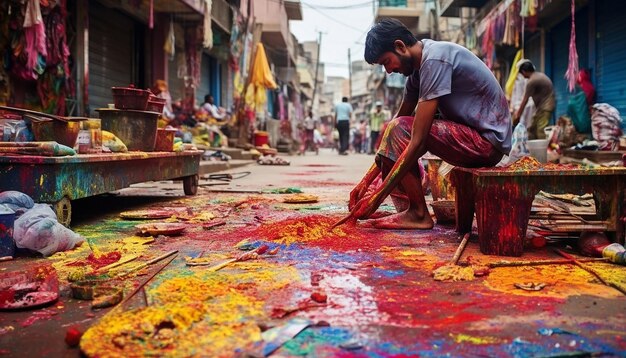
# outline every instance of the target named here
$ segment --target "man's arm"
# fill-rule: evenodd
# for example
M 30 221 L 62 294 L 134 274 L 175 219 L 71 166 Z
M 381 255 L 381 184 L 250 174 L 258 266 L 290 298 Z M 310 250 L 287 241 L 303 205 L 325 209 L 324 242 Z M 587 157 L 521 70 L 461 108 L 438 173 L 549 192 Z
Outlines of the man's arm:
M 418 102 L 417 99 L 413 100 L 409 100 L 405 98 L 402 101 L 398 111 L 394 117 L 405 116 L 411 116 L 413 113 L 416 107 Z
M 529 98 L 525 90 L 525 93 L 523 99 L 517 112 L 513 118 L 513 126 L 515 126 L 517 125 L 526 106 Z
M 434 99 L 421 102 L 417 108 L 413 124 L 410 142 L 396 162 L 389 174 L 385 179 L 381 188 L 369 198 L 362 199 L 356 206 L 351 216 L 356 219 L 366 218 L 376 211 L 376 210 L 384 200 L 398 185 L 402 179 L 415 165 L 419 159 L 426 151 L 426 140 L 429 134 L 434 118 L 438 103 L 438 99 Z

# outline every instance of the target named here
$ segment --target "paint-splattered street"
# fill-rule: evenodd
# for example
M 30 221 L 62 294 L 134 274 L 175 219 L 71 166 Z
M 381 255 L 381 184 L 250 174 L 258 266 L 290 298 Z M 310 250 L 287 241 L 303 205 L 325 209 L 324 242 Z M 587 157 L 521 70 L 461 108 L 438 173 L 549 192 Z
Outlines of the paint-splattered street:
M 550 245 L 540 249 L 527 249 L 521 259 L 481 255 L 474 234 L 458 263 L 467 268 L 471 264 L 477 277 L 467 281 L 434 281 L 432 271 L 450 261 L 461 241 L 453 226 L 436 225 L 432 231 L 382 231 L 359 224 L 355 227 L 344 225 L 330 231 L 331 225 L 345 215 L 349 193 L 371 163 L 373 156 L 359 155 L 342 156 L 323 150 L 319 156 L 290 157 L 290 166 L 262 166 L 255 164 L 229 172 L 251 171 L 250 175 L 214 186 L 218 181 L 201 181 L 198 195 L 184 198 L 180 184 L 143 184 L 125 192 L 127 196 L 92 198 L 77 204 L 75 231 L 89 239 L 94 252 L 85 244 L 75 250 L 56 254 L 47 259 L 22 259 L 0 266 L 4 271 L 51 262 L 58 274 L 62 297 L 52 306 L 27 311 L 3 312 L 0 316 L 0 352 L 14 356 L 79 356 L 79 350 L 93 357 L 144 356 L 289 356 L 330 357 L 340 356 L 393 357 L 416 356 L 521 357 L 626 356 L 626 297 L 614 288 L 604 285 L 595 276 L 572 264 L 488 268 L 495 261 L 561 259 Z M 72 299 L 68 281 L 127 258 L 133 260 L 111 269 L 118 276 L 109 286 L 124 288 L 125 298 L 116 307 L 92 310 L 90 301 Z M 120 212 L 140 209 L 167 211 L 165 222 L 183 224 L 184 232 L 178 236 L 138 236 L 135 225 L 151 221 L 121 219 Z M 611 263 L 589 263 L 605 280 L 626 286 L 626 268 Z M 315 203 L 284 203 L 286 187 L 320 197 Z M 84 333 L 79 348 L 66 348 L 66 333 L 72 326 Z M 177 256 L 168 264 L 169 258 L 145 265 L 151 259 L 178 249 Z M 392 212 L 391 200 L 379 210 Z M 538 291 L 517 288 L 524 287 L 546 286 Z

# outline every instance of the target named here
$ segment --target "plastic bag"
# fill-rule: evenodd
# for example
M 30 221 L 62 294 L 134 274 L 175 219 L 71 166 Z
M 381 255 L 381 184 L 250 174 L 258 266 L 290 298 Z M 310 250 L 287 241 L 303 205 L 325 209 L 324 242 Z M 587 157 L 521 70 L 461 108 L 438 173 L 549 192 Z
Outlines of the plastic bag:
M 577 132 L 582 133 L 591 133 L 591 119 L 589 109 L 587 102 L 586 97 L 584 92 L 579 92 L 571 97 L 568 102 L 567 109 L 568 116 L 571 118 Z
M 0 204 L 4 204 L 16 213 L 16 217 L 21 216 L 25 212 L 30 209 L 34 206 L 34 202 L 32 198 L 25 194 L 17 191 L 5 191 L 0 194 Z
M 19 142 L 34 141 L 34 135 L 29 129 L 25 121 L 23 120 L 14 119 L 0 118 L 0 141 L 7 142 Z
M 46 257 L 56 252 L 69 250 L 75 247 L 77 243 L 84 242 L 83 238 L 58 222 L 55 214 L 49 206 L 45 204 L 35 204 L 32 209 L 27 211 L 15 221 L 14 228 L 14 239 L 17 247 L 38 251 Z
M 516 126 L 513 132 L 512 139 L 512 147 L 510 152 L 506 160 L 506 164 L 515 162 L 522 157 L 530 155 L 529 150 L 527 146 L 528 139 L 528 135 L 525 123 L 521 122 L 516 125 Z
M 593 137 L 598 143 L 598 150 L 617 151 L 619 148 L 620 137 L 622 134 L 621 126 L 622 124 L 622 120 L 618 110 L 614 107 L 606 103 L 595 103 L 592 108 L 592 131 Z

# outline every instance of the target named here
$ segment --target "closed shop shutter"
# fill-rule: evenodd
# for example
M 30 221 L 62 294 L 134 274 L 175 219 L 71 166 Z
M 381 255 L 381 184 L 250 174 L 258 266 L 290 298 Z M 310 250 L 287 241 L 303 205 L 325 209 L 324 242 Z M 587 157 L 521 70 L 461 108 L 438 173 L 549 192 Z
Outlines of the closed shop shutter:
M 210 57 L 210 71 L 211 75 L 210 80 L 210 93 L 214 96 L 215 104 L 219 106 L 223 106 L 222 100 L 221 71 L 221 65 L 217 59 L 211 56 Z
M 596 86 L 597 98 L 597 102 L 607 103 L 615 107 L 619 111 L 622 118 L 626 120 L 626 67 L 625 63 L 626 55 L 626 22 L 624 22 L 623 17 L 626 12 L 626 2 L 622 1 L 613 1 L 605 0 L 598 2 L 597 15 L 598 19 L 597 24 L 597 81 Z
M 550 30 L 551 48 L 551 68 L 546 70 L 547 74 L 552 80 L 555 92 L 556 102 L 555 116 L 558 117 L 567 113 L 567 105 L 569 98 L 573 95 L 568 91 L 567 81 L 564 77 L 569 63 L 569 43 L 571 28 L 571 17 L 568 17 Z M 587 7 L 576 12 L 576 43 L 579 60 L 579 68 L 584 68 L 588 67 L 588 55 L 589 51 L 588 46 L 588 14 Z
M 133 21 L 119 12 L 102 6 L 95 2 L 90 2 L 89 7 L 89 108 L 92 113 L 94 109 L 106 107 L 108 103 L 113 103 L 111 87 L 116 86 L 126 86 L 134 82 L 133 75 L 133 59 L 134 25 Z

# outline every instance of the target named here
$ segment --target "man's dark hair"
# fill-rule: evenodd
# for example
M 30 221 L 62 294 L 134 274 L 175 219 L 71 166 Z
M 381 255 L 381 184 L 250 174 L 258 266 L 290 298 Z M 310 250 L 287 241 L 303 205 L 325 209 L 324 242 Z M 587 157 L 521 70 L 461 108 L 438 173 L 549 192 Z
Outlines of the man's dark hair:
M 398 20 L 390 18 L 383 18 L 370 29 L 366 36 L 364 56 L 365 60 L 370 64 L 375 64 L 378 59 L 386 52 L 393 52 L 395 48 L 394 41 L 399 40 L 403 41 L 407 47 L 413 46 L 417 41 L 414 35 Z
M 342 102 L 348 102 L 348 98 L 346 97 L 342 97 Z
M 204 101 L 206 103 L 208 103 L 210 98 L 213 96 L 211 94 L 207 94 L 206 96 L 205 94 Z
M 522 71 L 531 72 L 531 73 L 535 71 L 535 68 L 532 62 L 526 62 L 521 65 L 520 66 L 519 70 L 520 72 Z

